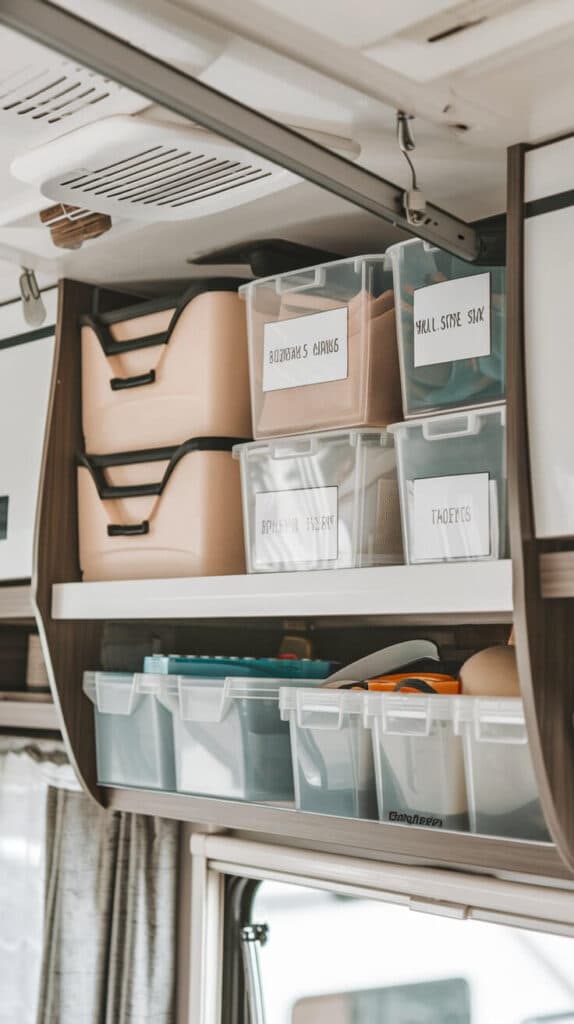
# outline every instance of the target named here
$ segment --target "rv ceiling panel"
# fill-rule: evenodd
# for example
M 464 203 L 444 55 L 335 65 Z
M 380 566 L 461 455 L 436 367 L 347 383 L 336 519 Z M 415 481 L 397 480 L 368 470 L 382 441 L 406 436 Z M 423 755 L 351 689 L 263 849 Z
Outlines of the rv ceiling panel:
M 0 22 L 24 33 L 108 77 L 237 144 L 377 216 L 471 261 L 489 257 L 481 249 L 481 240 L 474 229 L 454 216 L 429 204 L 416 228 L 407 219 L 403 205 L 403 190 L 252 109 L 239 103 L 94 26 L 41 0 L 0 0 Z

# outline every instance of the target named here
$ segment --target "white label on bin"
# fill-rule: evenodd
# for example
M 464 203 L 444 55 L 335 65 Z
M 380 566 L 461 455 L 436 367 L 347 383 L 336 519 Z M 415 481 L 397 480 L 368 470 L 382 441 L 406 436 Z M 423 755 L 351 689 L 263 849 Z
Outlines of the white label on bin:
M 336 561 L 338 557 L 338 487 L 332 486 L 257 493 L 255 497 L 255 564 L 267 566 L 271 564 L 279 566 L 291 563 L 306 563 Z
M 416 561 L 488 557 L 491 553 L 490 502 L 489 473 L 477 473 L 414 480 L 413 489 L 413 545 L 412 560 Z
M 268 392 L 345 379 L 348 375 L 348 311 L 347 306 L 318 313 L 266 324 L 264 329 L 263 374 L 263 392 Z
M 490 303 L 490 273 L 485 273 L 435 284 L 415 290 L 413 308 L 414 332 L 414 366 L 419 367 L 490 355 L 491 350 Z

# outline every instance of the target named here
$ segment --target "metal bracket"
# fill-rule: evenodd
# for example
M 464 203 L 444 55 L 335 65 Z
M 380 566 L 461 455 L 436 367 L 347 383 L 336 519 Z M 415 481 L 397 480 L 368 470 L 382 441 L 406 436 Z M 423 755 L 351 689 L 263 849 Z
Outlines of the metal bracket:
M 486 257 L 481 250 L 481 238 L 475 228 L 451 214 L 429 203 L 415 225 L 405 211 L 403 189 L 249 107 L 212 88 L 96 26 L 43 0 L 0 0 L 0 23 L 26 35 L 178 114 L 265 158 L 355 205 L 468 261 L 480 261 Z
M 258 954 L 258 948 L 264 946 L 268 939 L 269 930 L 267 924 L 250 924 L 241 928 L 240 935 L 242 956 L 244 968 L 245 986 L 250 1018 L 250 1024 L 265 1024 L 265 1009 Z
M 47 314 L 34 271 L 26 267 L 22 267 L 19 283 L 24 318 L 27 324 L 32 327 L 39 327 L 45 322 Z
M 411 189 L 403 193 L 403 204 L 408 223 L 414 226 L 418 226 L 424 223 L 427 204 L 424 195 L 418 186 L 415 167 L 410 155 L 416 146 L 412 129 L 411 123 L 414 118 L 402 111 L 397 111 L 397 136 L 399 147 L 405 158 L 411 173 Z

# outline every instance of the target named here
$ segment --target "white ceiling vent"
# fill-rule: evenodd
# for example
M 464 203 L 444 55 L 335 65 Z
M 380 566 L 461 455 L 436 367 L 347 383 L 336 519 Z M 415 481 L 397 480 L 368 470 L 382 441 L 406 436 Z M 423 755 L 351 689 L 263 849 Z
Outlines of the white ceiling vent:
M 98 74 L 60 56 L 33 41 L 2 27 L 0 31 L 0 51 L 2 55 L 2 65 L 0 71 L 0 126 L 12 135 L 22 135 L 32 143 L 43 137 L 55 136 L 94 119 L 117 114 L 131 114 L 149 105 L 148 101 Z
M 46 198 L 125 219 L 156 221 L 190 219 L 239 205 L 287 187 L 300 179 L 274 165 L 197 127 L 156 122 L 142 117 L 112 117 L 79 129 L 16 158 L 10 167 L 14 176 L 37 187 Z

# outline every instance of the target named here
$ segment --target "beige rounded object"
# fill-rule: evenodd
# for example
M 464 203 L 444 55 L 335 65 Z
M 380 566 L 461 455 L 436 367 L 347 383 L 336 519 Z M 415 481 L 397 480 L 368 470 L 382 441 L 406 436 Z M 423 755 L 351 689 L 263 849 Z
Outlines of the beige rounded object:
M 175 445 L 192 436 L 216 436 L 251 437 L 251 419 L 246 324 L 244 304 L 235 291 L 202 291 L 186 304 L 175 320 L 167 343 L 146 346 L 107 355 L 102 343 L 103 338 L 107 347 L 167 335 L 177 311 L 173 307 L 109 323 L 87 317 L 81 329 L 82 361 L 82 409 L 85 450 L 89 453 L 111 453 Z
M 78 467 L 79 553 L 84 580 L 138 579 L 237 574 L 245 573 L 245 563 L 239 465 L 233 459 L 230 451 L 190 451 L 176 462 L 160 495 L 114 496 L 101 498 L 93 474 L 87 466 Z M 142 465 L 105 468 L 106 483 L 111 487 L 136 486 L 161 480 L 169 464 L 156 462 Z M 109 535 L 109 526 L 139 530 L 131 534 Z
M 510 646 L 497 646 L 480 651 L 471 657 L 465 662 L 460 671 L 460 678 L 463 694 L 472 696 L 489 697 L 511 697 L 520 696 L 520 685 L 515 652 L 514 648 Z

